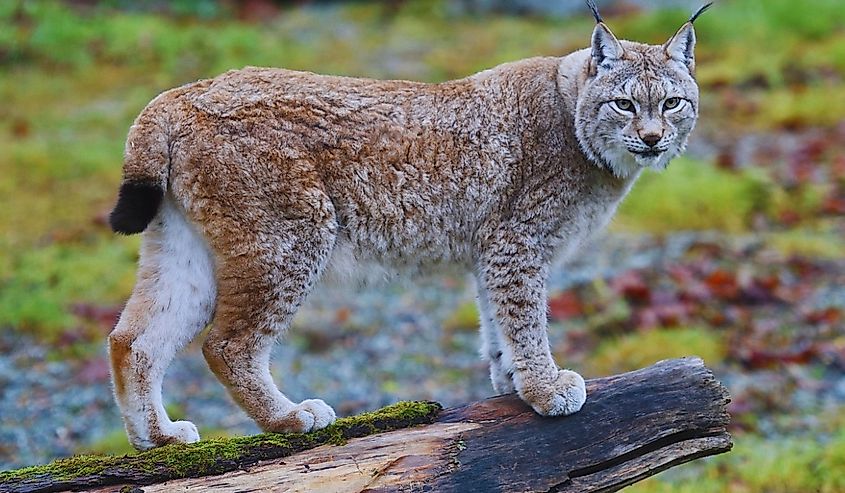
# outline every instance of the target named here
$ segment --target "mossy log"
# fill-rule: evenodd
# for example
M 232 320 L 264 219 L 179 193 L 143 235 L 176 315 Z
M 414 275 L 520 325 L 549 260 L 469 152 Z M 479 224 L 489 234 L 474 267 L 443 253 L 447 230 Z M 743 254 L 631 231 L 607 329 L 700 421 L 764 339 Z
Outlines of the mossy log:
M 466 492 L 527 491 L 584 492 L 614 491 L 681 463 L 730 450 L 732 443 L 726 428 L 729 421 L 727 391 L 697 357 L 664 361 L 637 371 L 588 381 L 588 402 L 580 412 L 565 418 L 541 418 L 513 395 L 501 396 L 442 411 L 435 403 L 403 403 L 372 413 L 343 419 L 328 429 L 305 435 L 264 435 L 167 447 L 128 457 L 89 458 L 63 470 L 58 463 L 0 474 L 0 491 L 22 492 L 80 490 L 104 492 L 125 491 L 163 492 L 178 491 L 390 492 L 398 491 Z

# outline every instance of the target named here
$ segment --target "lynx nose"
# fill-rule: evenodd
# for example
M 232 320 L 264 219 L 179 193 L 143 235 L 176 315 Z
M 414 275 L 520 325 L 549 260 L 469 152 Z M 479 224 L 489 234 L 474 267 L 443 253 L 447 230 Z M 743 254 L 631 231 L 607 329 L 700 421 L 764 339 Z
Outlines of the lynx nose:
M 654 147 L 662 138 L 662 134 L 652 133 L 647 133 L 645 134 L 640 134 L 639 137 L 644 143 L 650 147 Z

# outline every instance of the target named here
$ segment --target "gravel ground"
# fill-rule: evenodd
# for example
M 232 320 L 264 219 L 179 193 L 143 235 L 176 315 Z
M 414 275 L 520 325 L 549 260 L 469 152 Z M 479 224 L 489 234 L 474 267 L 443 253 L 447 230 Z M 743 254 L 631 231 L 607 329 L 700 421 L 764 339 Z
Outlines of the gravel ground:
M 432 399 L 449 406 L 493 395 L 485 366 L 477 355 L 477 336 L 473 330 L 443 330 L 443 323 L 458 307 L 474 300 L 474 286 L 463 276 L 445 274 L 408 283 L 354 288 L 320 287 L 298 314 L 293 332 L 275 349 L 272 372 L 285 393 L 295 400 L 318 397 L 333 405 L 340 415 L 347 415 L 406 399 Z M 48 348 L 0 335 L 0 469 L 45 462 L 84 449 L 85 445 L 102 439 L 122 426 L 110 393 L 105 351 L 86 362 L 46 362 Z M 253 434 L 259 430 L 231 400 L 206 366 L 196 343 L 178 356 L 165 379 L 164 400 L 175 407 L 203 431 L 224 429 L 231 434 Z M 581 256 L 567 267 L 557 266 L 551 275 L 550 288 L 554 291 L 633 268 L 648 268 L 681 256 L 693 242 L 712 237 L 699 234 L 678 234 L 659 240 L 641 236 L 610 235 L 582 250 L 591 254 Z M 557 327 L 549 332 L 552 345 L 559 346 L 566 334 Z M 842 296 L 845 292 L 832 287 L 825 296 Z M 836 387 L 845 401 L 845 382 Z M 746 382 L 740 377 L 727 377 L 741 386 Z

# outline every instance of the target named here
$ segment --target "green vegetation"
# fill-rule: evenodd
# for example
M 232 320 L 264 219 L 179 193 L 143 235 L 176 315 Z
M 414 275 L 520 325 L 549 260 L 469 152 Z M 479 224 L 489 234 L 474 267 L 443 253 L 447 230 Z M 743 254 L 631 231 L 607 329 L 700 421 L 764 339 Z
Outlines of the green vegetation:
M 443 323 L 443 330 L 448 333 L 464 331 L 474 331 L 478 329 L 479 325 L 479 313 L 475 302 L 466 302 L 459 305 Z
M 773 233 L 767 236 L 766 243 L 785 256 L 798 256 L 831 259 L 840 259 L 845 251 L 845 241 L 840 234 L 834 231 L 795 230 Z
M 135 452 L 128 440 L 125 429 L 122 427 L 116 428 L 92 443 L 77 451 L 82 454 L 99 456 L 108 455 L 122 455 L 131 454 Z M 209 438 L 208 434 L 202 434 L 203 437 Z
M 663 232 L 682 230 L 721 230 L 729 232 L 740 232 L 748 229 L 754 214 L 765 210 L 772 187 L 750 173 L 739 173 L 723 171 L 709 164 L 681 157 L 672 162 L 667 170 L 659 174 L 648 172 L 640 179 L 620 207 L 613 226 L 625 230 Z
M 0 300 L 0 324 L 9 324 L 32 333 L 49 342 L 54 341 L 68 328 L 80 323 L 68 310 L 68 304 L 95 299 L 98 303 L 115 304 L 123 301 L 124 294 L 131 289 L 133 278 L 130 270 L 122 269 L 116 274 L 113 270 L 115 265 L 132 265 L 137 257 L 137 242 L 102 242 L 49 243 L 42 248 L 22 251 L 8 259 L 10 265 L 1 267 L 0 278 L 7 280 L 2 284 Z
M 432 422 L 442 407 L 435 402 L 401 402 L 378 410 L 346 418 L 341 418 L 326 428 L 306 434 L 288 433 L 279 434 L 267 433 L 246 437 L 210 439 L 191 444 L 170 445 L 135 454 L 120 457 L 110 456 L 82 455 L 58 460 L 46 465 L 29 467 L 0 473 L 0 483 L 11 483 L 47 476 L 56 481 L 67 481 L 100 473 L 107 469 L 136 472 L 136 477 L 175 478 L 217 473 L 233 470 L 261 459 L 277 458 L 325 444 L 343 444 L 347 439 Z
M 837 493 L 845 490 L 845 477 L 842 473 L 845 468 L 845 432 L 839 431 L 827 439 L 821 440 L 798 438 L 765 439 L 746 435 L 736 439 L 736 444 L 731 453 L 709 459 L 673 472 L 664 474 L 634 485 L 627 490 L 633 493 L 750 493 L 755 492 L 778 493 L 812 492 L 825 493 Z
M 700 328 L 675 328 L 671 329 L 655 329 L 639 333 L 635 333 L 602 342 L 587 362 L 593 375 L 610 375 L 633 370 L 647 366 L 661 360 L 686 356 L 697 356 L 702 358 L 706 364 L 712 366 L 721 362 L 726 354 L 726 347 L 719 334 L 710 329 Z
M 845 19 L 841 4 L 836 0 L 825 0 L 813 3 L 813 9 L 797 9 L 795 3 L 789 0 L 738 0 L 718 3 L 713 10 L 696 22 L 698 71 L 698 78 L 703 88 L 705 110 L 720 115 L 720 124 L 732 128 L 750 128 L 766 129 L 807 125 L 834 125 L 844 110 L 842 76 L 845 71 L 845 33 L 841 28 Z M 649 15 L 613 20 L 613 30 L 622 37 L 657 43 L 664 42 L 666 27 L 679 25 L 688 17 L 688 12 L 668 10 Z M 729 90 L 708 96 L 707 91 L 728 86 L 741 90 L 741 101 L 735 91 Z

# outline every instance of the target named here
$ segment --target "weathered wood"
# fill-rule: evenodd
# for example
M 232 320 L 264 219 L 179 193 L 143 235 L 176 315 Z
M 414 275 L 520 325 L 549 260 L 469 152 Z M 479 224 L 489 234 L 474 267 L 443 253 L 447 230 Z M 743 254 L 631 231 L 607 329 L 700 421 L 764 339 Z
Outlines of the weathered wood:
M 588 381 L 588 402 L 580 412 L 565 418 L 541 418 L 514 396 L 502 396 L 442 411 L 434 423 L 351 440 L 343 446 L 326 445 L 283 458 L 265 461 L 243 470 L 208 477 L 173 480 L 141 487 L 145 492 L 202 491 L 368 492 L 425 491 L 439 492 L 502 491 L 612 492 L 666 469 L 697 458 L 729 451 L 732 444 L 726 429 L 729 419 L 726 409 L 729 394 L 697 357 L 664 361 L 647 368 L 620 375 Z M 115 485 L 90 491 L 116 491 Z
M 329 443 L 338 444 L 350 439 L 425 423 L 432 423 L 442 407 L 434 402 L 401 402 L 376 411 L 339 419 L 327 428 L 306 434 L 296 433 L 273 434 L 267 433 L 254 436 L 205 440 L 192 444 L 176 444 L 158 448 L 135 455 L 121 456 L 78 456 L 58 460 L 48 465 L 25 468 L 13 471 L 0 472 L 0 493 L 44 493 L 72 490 L 86 490 L 101 486 L 154 484 L 178 478 L 209 476 L 249 468 L 261 461 L 285 457 Z
M 542 419 L 533 414 L 518 399 L 498 398 L 444 412 L 437 422 L 486 421 L 486 425 L 464 436 L 466 448 L 458 457 L 463 466 L 452 474 L 437 481 L 436 491 L 464 491 L 471 485 L 481 491 L 614 491 L 670 467 L 696 458 L 730 450 L 731 442 L 726 427 L 729 421 L 726 405 L 729 401 L 727 391 L 698 358 L 662 361 L 644 370 L 588 381 L 588 402 L 580 412 L 564 419 Z

